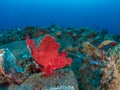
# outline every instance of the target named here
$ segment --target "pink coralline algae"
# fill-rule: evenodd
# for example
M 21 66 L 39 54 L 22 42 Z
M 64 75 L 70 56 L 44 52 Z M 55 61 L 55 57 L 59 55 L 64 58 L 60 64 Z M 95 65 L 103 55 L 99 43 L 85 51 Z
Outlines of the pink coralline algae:
M 30 40 L 28 35 L 26 38 L 26 43 L 30 50 L 31 54 L 33 58 L 36 62 L 38 64 L 43 67 L 40 68 L 41 71 L 45 72 L 45 75 L 49 75 L 52 74 L 55 69 L 59 69 L 71 64 L 72 63 L 72 59 L 70 58 L 66 58 L 67 54 L 65 50 L 64 50 L 60 53 L 58 52 L 60 47 L 60 44 L 55 41 L 54 37 L 48 35 L 44 37 L 41 42 L 39 46 L 37 47 L 35 46 L 34 41 L 35 40 Z

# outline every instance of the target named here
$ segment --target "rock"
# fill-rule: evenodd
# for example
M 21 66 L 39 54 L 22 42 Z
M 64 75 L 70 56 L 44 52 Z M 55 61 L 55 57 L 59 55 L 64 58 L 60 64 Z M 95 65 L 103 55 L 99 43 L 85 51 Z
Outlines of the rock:
M 49 26 L 48 25 L 47 29 L 54 33 L 55 31 L 62 30 L 62 28 L 54 24 Z
M 24 55 L 30 57 L 30 54 L 28 50 L 26 45 L 26 41 L 24 39 L 23 41 L 19 41 L 13 42 L 8 44 L 0 45 L 0 49 L 4 48 L 8 48 L 11 52 L 12 54 L 13 52 L 13 54 L 16 58 L 18 60 L 25 57 L 24 56 Z M 38 46 L 40 41 L 43 37 L 44 36 L 40 36 L 40 37 L 35 38 L 35 42 L 36 46 Z
M 16 64 L 16 59 L 14 55 L 7 49 L 0 49 L 0 85 L 3 84 L 9 84 L 11 80 L 11 83 L 13 79 L 13 82 L 17 82 L 16 81 L 19 76 L 18 74 L 21 74 L 22 76 L 23 70 L 23 69 Z
M 79 47 L 75 46 L 77 47 L 69 46 L 66 48 L 67 53 L 68 52 L 79 53 Z
M 4 72 L 11 74 L 15 74 L 15 72 L 22 73 L 23 72 L 22 68 L 18 67 L 16 63 L 16 59 L 14 55 L 11 53 L 9 49 L 1 49 L 0 52 L 0 63 L 1 67 L 6 71 Z
M 16 30 L 21 32 L 22 30 L 19 26 Z
M 111 47 L 116 45 L 116 42 L 115 41 L 107 40 L 103 40 L 105 41 L 101 41 L 103 42 L 97 47 L 100 48 L 110 45 Z
M 60 50 L 62 50 L 68 47 L 69 46 L 70 46 L 75 43 L 73 39 L 73 38 L 68 35 L 64 33 L 63 32 L 61 38 L 59 38 L 55 37 L 57 42 L 59 42 L 61 47 L 60 46 Z M 66 42 L 67 42 L 67 43 L 66 44 Z
M 119 83 L 120 81 L 119 76 L 120 76 L 118 72 L 117 66 L 116 66 L 114 57 L 113 56 L 107 57 L 106 56 L 106 60 L 102 61 L 103 60 L 94 60 L 94 63 L 92 59 L 89 58 L 91 57 L 87 57 L 86 60 L 85 59 L 82 65 L 79 70 L 80 70 L 79 73 L 80 81 L 81 83 L 80 88 L 85 89 L 83 90 L 88 90 L 88 87 L 91 90 L 118 90 L 119 86 L 120 88 L 120 83 Z
M 83 42 L 83 51 L 85 54 L 85 55 L 89 56 L 93 56 L 93 55 L 97 56 L 96 53 L 96 47 L 91 44 L 92 43 L 87 42 Z
M 4 75 L 0 74 L 0 85 L 8 83 L 8 81 L 6 77 Z M 1 90 L 1 89 L 0 88 L 0 90 Z
M 110 52 L 113 56 L 114 55 L 116 62 L 117 68 L 118 66 L 119 74 L 120 72 L 120 44 L 117 45 L 113 48 L 111 48 Z
M 93 39 L 97 41 L 98 41 L 98 42 L 103 40 L 103 38 L 101 34 L 99 34 Z
M 43 76 L 42 78 L 40 73 L 32 74 L 34 75 L 30 76 L 27 80 L 25 80 L 23 84 L 19 85 L 13 85 L 9 86 L 8 90 L 79 90 L 78 87 L 78 85 L 74 75 L 72 71 L 61 70 L 57 70 L 53 75 L 49 76 Z
M 114 41 L 113 35 L 109 34 L 107 34 L 104 36 L 104 40 L 109 40 Z
M 4 37 L 3 36 L 3 34 L 0 34 L 0 38 Z
M 114 34 L 113 37 L 116 42 L 120 42 L 120 35 Z
M 31 57 L 25 54 L 21 57 L 24 59 L 30 58 Z
M 81 29 L 85 31 L 81 33 L 81 36 L 85 38 L 93 38 L 98 34 L 96 32 L 88 28 L 83 28 L 85 29 Z

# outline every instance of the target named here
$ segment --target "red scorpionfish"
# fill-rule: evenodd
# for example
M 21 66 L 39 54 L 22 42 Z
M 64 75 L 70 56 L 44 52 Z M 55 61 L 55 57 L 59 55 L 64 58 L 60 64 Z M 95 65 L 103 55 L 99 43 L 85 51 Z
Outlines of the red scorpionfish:
M 48 35 L 44 37 L 41 42 L 39 46 L 37 47 L 35 47 L 35 45 L 34 40 L 30 40 L 28 35 L 26 38 L 26 43 L 28 47 L 30 50 L 31 54 L 33 58 L 37 64 L 43 66 L 39 69 L 43 72 L 45 72 L 45 75 L 49 75 L 52 74 L 55 69 L 59 69 L 71 64 L 72 63 L 72 59 L 70 58 L 66 58 L 67 54 L 65 50 L 64 50 L 60 53 L 58 52 L 60 47 L 60 44 L 55 41 L 54 37 Z

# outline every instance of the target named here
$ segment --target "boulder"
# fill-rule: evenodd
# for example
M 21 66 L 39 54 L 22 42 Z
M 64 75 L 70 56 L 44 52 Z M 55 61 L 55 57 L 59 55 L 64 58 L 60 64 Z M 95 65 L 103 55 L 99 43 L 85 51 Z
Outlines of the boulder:
M 79 90 L 78 87 L 78 85 L 74 75 L 72 71 L 66 70 L 57 70 L 53 75 L 49 76 L 41 76 L 41 73 L 37 73 L 32 75 L 27 79 L 25 80 L 23 84 L 19 85 L 10 85 L 8 89 L 9 90 Z

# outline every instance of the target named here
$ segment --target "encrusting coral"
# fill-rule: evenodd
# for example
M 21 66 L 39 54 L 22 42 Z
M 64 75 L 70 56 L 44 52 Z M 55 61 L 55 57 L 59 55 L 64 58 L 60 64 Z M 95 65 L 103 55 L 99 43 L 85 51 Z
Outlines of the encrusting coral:
M 111 46 L 115 46 L 117 42 L 109 40 L 106 40 L 102 42 L 98 47 L 94 47 L 93 45 L 88 42 L 84 42 L 83 45 L 83 49 L 84 53 L 86 56 L 83 61 L 83 65 L 80 68 L 80 79 L 82 83 L 85 90 L 87 90 L 89 88 L 92 90 L 104 90 L 102 89 L 109 90 L 118 90 L 118 89 L 120 85 L 119 80 L 120 82 L 119 77 L 119 75 L 117 66 L 115 62 L 116 61 L 113 54 L 111 54 L 109 49 Z M 107 49 L 105 48 L 108 47 Z M 95 57 L 96 55 L 96 59 Z M 82 85 L 81 86 L 82 88 Z
M 83 46 L 82 44 L 83 48 L 83 50 L 82 51 L 86 54 L 84 55 L 95 57 L 93 58 L 98 57 L 102 57 L 102 59 L 104 59 L 104 55 L 105 51 L 104 53 L 105 49 L 104 51 L 105 48 L 104 47 L 110 44 L 111 46 L 115 46 L 116 44 L 116 42 L 114 41 L 108 40 L 103 41 L 100 45 L 96 46 L 98 47 L 93 46 L 90 42 L 83 42 Z
M 98 47 L 99 48 L 100 48 L 109 44 L 111 44 L 113 46 L 117 45 L 116 44 L 116 42 L 114 41 L 108 40 L 103 41 Z
M 114 55 L 115 59 L 115 62 L 118 68 L 119 74 L 120 72 L 120 44 L 117 44 L 115 47 L 110 49 L 110 53 Z
M 97 49 L 96 47 L 92 45 L 88 42 L 83 42 L 83 52 L 88 56 L 92 56 L 94 53 L 95 55 L 95 53 Z
M 64 67 L 71 64 L 72 63 L 72 59 L 70 58 L 66 58 L 67 54 L 66 51 L 63 50 L 60 54 L 58 51 L 60 46 L 59 43 L 58 44 L 52 36 L 48 36 L 48 35 L 44 37 L 41 42 L 39 46 L 37 47 L 35 47 L 34 40 L 30 40 L 28 36 L 26 38 L 26 43 L 30 51 L 32 56 L 38 65 L 43 66 L 39 69 L 44 72 L 45 72 L 46 75 L 52 74 L 55 69 L 63 68 Z

